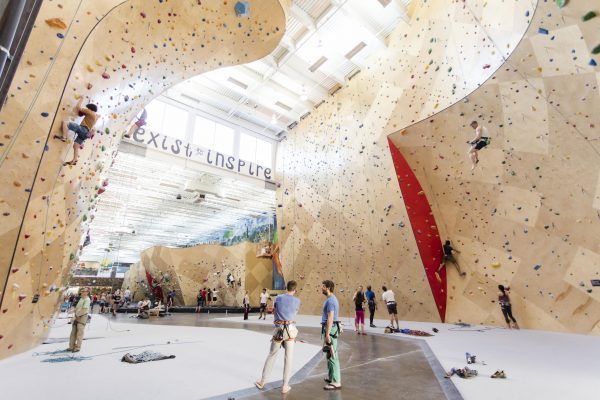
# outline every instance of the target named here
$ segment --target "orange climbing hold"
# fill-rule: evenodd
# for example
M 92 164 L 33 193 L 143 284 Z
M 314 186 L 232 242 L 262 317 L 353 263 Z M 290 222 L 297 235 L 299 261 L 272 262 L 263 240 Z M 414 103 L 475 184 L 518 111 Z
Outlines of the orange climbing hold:
M 60 18 L 53 18 L 45 20 L 46 24 L 51 27 L 61 29 L 66 29 L 67 27 L 66 23 Z

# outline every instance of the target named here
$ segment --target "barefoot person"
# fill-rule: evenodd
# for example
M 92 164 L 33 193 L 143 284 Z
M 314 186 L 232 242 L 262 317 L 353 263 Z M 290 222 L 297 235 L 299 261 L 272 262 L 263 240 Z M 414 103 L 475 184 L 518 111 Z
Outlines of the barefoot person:
M 516 320 L 512 314 L 512 308 L 509 295 L 510 288 L 502 285 L 498 285 L 499 293 L 498 298 L 500 306 L 506 322 L 509 329 L 513 328 L 515 329 L 519 329 L 519 327 Z M 512 320 L 513 324 L 511 327 L 510 320 Z
M 287 293 L 277 296 L 275 300 L 274 311 L 274 320 L 275 328 L 271 342 L 270 352 L 265 362 L 261 379 L 255 382 L 255 386 L 262 390 L 271 372 L 275 359 L 280 347 L 284 346 L 285 352 L 282 393 L 288 393 L 291 389 L 289 382 L 291 376 L 293 355 L 295 339 L 298 333 L 295 323 L 295 319 L 300 306 L 300 300 L 295 295 L 297 284 L 292 280 L 287 282 Z
M 464 272 L 462 272 L 460 267 L 453 254 L 454 252 L 459 253 L 461 252 L 452 247 L 450 240 L 446 240 L 443 246 L 443 260 L 439 267 L 438 266 L 437 272 L 439 272 L 445 265 L 449 261 L 453 263 L 457 269 L 457 270 L 461 276 L 465 276 L 467 274 Z
M 94 125 L 95 125 L 99 117 L 97 113 L 97 105 L 89 103 L 85 107 L 81 107 L 82 101 L 84 99 L 80 99 L 75 108 L 78 115 L 84 117 L 80 124 L 74 123 L 67 120 L 63 121 L 62 126 L 62 135 L 56 135 L 53 137 L 64 142 L 67 140 L 69 130 L 75 132 L 76 134 L 73 146 L 74 152 L 73 158 L 70 162 L 65 162 L 65 165 L 76 165 L 79 157 L 78 153 L 85 140 L 93 136 Z
M 482 149 L 488 145 L 490 141 L 489 135 L 487 130 L 488 129 L 480 125 L 479 125 L 477 121 L 473 121 L 470 125 L 475 131 L 475 136 L 472 140 L 468 142 L 471 146 L 469 150 L 468 155 L 472 163 L 471 170 L 474 170 L 476 166 L 479 161 L 478 156 L 478 151 Z

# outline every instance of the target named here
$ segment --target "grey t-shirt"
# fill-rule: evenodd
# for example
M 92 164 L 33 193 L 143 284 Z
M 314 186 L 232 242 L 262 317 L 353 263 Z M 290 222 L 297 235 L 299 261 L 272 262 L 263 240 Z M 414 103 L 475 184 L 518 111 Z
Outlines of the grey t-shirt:
M 274 307 L 275 307 L 274 314 L 274 320 L 289 321 L 294 321 L 300 306 L 300 299 L 286 293 L 277 296 L 275 300 Z

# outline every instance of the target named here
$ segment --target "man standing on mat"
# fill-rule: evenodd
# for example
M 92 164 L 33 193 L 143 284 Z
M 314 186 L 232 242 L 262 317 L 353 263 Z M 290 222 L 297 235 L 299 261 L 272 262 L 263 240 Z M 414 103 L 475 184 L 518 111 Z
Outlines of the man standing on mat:
M 85 327 L 88 321 L 88 314 L 90 310 L 90 306 L 89 289 L 84 287 L 81 291 L 81 297 L 75 307 L 74 316 L 72 322 L 72 329 L 69 344 L 67 351 L 78 352 L 80 351 L 84 333 Z
M 367 286 L 367 290 L 365 294 L 368 304 L 369 311 L 370 327 L 375 328 L 373 327 L 377 327 L 373 324 L 375 311 L 377 307 L 376 298 L 375 294 L 372 290 L 371 285 Z
M 382 297 L 383 302 L 386 304 L 390 317 L 390 321 L 391 325 L 390 328 L 394 331 L 399 331 L 399 326 L 397 314 L 397 307 L 394 292 L 390 289 L 389 291 L 386 286 L 383 286 L 382 289 L 383 292 Z M 396 323 L 396 328 L 394 328 L 394 320 Z
M 287 393 L 292 389 L 289 385 L 289 380 L 291 376 L 294 345 L 298 332 L 295 323 L 295 319 L 300 306 L 300 301 L 295 295 L 297 283 L 292 280 L 287 282 L 287 293 L 277 296 L 275 301 L 274 310 L 274 320 L 275 328 L 271 342 L 270 352 L 265 362 L 261 379 L 254 384 L 257 388 L 262 390 L 271 372 L 278 351 L 283 345 L 285 352 L 282 393 Z
M 328 383 L 323 389 L 329 391 L 341 389 L 341 375 L 340 364 L 337 350 L 338 346 L 338 340 L 340 333 L 340 328 L 338 316 L 339 312 L 339 304 L 337 298 L 333 293 L 335 285 L 333 281 L 329 280 L 323 281 L 322 292 L 327 297 L 323 305 L 322 326 L 322 336 L 324 339 L 324 352 L 326 349 L 328 372 L 328 378 L 324 379 Z

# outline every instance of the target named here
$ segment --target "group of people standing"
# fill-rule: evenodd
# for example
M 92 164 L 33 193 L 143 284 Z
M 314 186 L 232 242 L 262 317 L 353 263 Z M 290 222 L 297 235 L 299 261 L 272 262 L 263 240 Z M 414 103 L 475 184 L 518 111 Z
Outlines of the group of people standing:
M 368 286 L 366 291 L 363 290 L 363 286 L 359 285 L 357 290 L 353 296 L 353 301 L 355 305 L 355 332 L 358 334 L 366 335 L 364 319 L 365 305 L 369 310 L 370 327 L 376 327 L 373 322 L 375 313 L 377 306 L 376 296 L 370 285 Z M 390 324 L 389 328 L 394 331 L 399 330 L 396 302 L 394 292 L 385 286 L 382 286 L 382 300 L 385 304 L 390 317 Z
M 209 307 L 217 303 L 217 295 L 218 291 L 214 287 L 213 289 L 209 288 L 203 288 L 198 291 L 197 298 L 197 305 L 194 312 L 199 313 L 201 310 L 201 308 L 206 306 Z
M 295 320 L 301 304 L 300 300 L 295 296 L 297 284 L 294 280 L 287 282 L 286 293 L 276 297 L 273 310 L 275 328 L 272 335 L 270 350 L 264 365 L 261 378 L 255 382 L 255 386 L 262 391 L 271 372 L 276 356 L 280 348 L 284 348 L 285 352 L 282 393 L 288 393 L 291 389 L 289 382 L 291 375 L 294 346 L 298 331 Z M 322 292 L 326 297 L 324 302 L 321 323 L 321 335 L 323 342 L 323 350 L 326 354 L 328 373 L 325 382 L 324 391 L 341 390 L 341 371 L 338 353 L 338 340 L 342 332 L 339 317 L 339 302 L 334 294 L 335 284 L 330 280 L 324 280 L 322 284 Z

